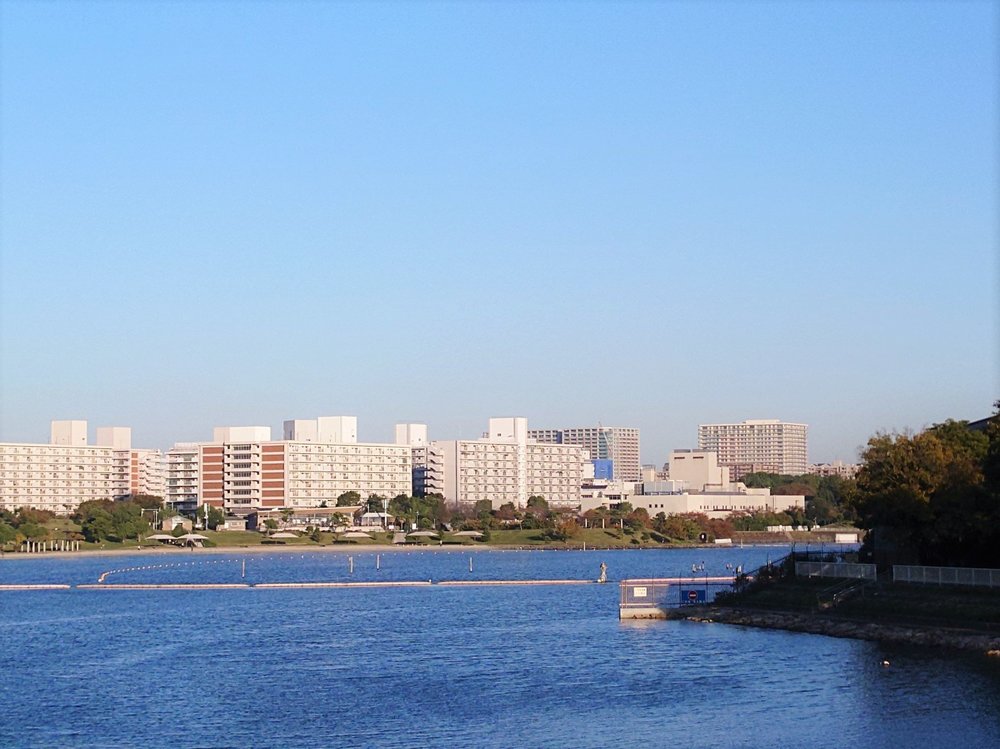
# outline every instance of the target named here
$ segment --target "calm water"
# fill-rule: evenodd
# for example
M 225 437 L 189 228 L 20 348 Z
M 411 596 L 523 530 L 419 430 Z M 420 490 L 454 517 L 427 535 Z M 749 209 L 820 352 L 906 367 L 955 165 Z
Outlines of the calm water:
M 619 623 L 616 585 L 562 587 L 186 591 L 96 591 L 0 592 L 0 747 L 602 747 L 677 744 L 688 747 L 1000 747 L 1000 660 L 798 634 L 679 622 Z M 356 554 L 353 576 L 343 554 L 247 555 L 247 581 L 505 578 L 594 578 L 603 559 L 612 578 L 674 575 L 704 561 L 707 574 L 724 572 L 726 562 L 751 567 L 785 552 L 773 549 L 614 552 L 477 552 L 469 573 L 467 553 L 392 553 L 380 555 Z M 162 557 L 0 560 L 1 582 L 92 582 L 104 571 L 141 566 L 152 568 L 114 573 L 108 582 L 167 582 L 240 581 L 240 557 L 174 554 Z

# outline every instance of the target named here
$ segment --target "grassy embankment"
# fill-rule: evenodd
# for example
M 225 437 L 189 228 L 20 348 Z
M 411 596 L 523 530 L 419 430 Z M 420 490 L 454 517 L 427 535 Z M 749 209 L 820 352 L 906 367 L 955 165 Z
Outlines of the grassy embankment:
M 606 528 L 582 528 L 572 537 L 565 540 L 556 540 L 547 536 L 543 530 L 508 529 L 491 531 L 489 541 L 484 541 L 443 533 L 440 538 L 414 539 L 407 543 L 413 546 L 446 546 L 459 545 L 471 547 L 580 549 L 667 548 L 698 546 L 696 541 L 669 538 L 648 529 L 631 530 L 627 528 L 610 527 Z M 263 546 L 286 547 L 354 546 L 387 545 L 392 543 L 393 533 L 372 532 L 372 539 L 339 539 L 332 533 L 322 532 L 316 541 L 305 535 L 298 538 L 269 540 L 262 534 L 252 531 L 197 531 L 208 538 L 204 545 L 209 547 L 234 548 Z M 800 542 L 817 544 L 833 540 L 832 533 L 780 533 L 738 532 L 732 539 L 734 544 L 751 544 Z M 81 542 L 81 550 L 125 550 L 157 548 L 172 548 L 158 542 L 131 539 L 126 541 Z M 55 518 L 45 524 L 54 539 L 73 537 L 79 538 L 81 528 L 68 518 Z M 9 545 L 6 551 L 15 551 L 15 545 Z

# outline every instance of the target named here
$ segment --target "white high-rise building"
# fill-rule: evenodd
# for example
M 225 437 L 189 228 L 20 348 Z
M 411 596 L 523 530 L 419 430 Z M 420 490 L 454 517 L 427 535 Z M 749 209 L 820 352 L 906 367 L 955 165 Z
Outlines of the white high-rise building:
M 587 450 L 591 460 L 611 460 L 613 467 L 613 479 L 625 482 L 637 482 L 641 480 L 640 448 L 640 430 L 637 428 L 596 426 L 586 427 L 529 430 L 528 437 L 539 442 L 580 446 Z
M 167 506 L 177 509 L 194 510 L 199 503 L 200 489 L 200 447 L 197 442 L 176 443 L 166 454 L 166 473 L 164 499 Z
M 427 425 L 420 423 L 404 423 L 395 425 L 395 444 L 409 446 L 411 451 L 413 490 L 414 496 L 442 495 L 444 489 L 442 481 L 443 456 L 437 446 L 429 442 Z
M 22 507 L 52 511 L 58 514 L 70 514 L 84 501 L 113 499 L 114 450 L 110 447 L 87 445 L 87 421 L 53 421 L 51 427 L 51 444 L 0 443 L 0 509 L 13 510 Z
M 759 472 L 800 475 L 808 471 L 807 424 L 789 423 L 776 420 L 748 420 L 738 423 L 703 424 L 698 427 L 698 449 L 716 452 L 719 465 L 730 467 L 730 480 L 737 481 L 748 473 Z
M 551 506 L 574 506 L 579 505 L 586 453 L 577 446 L 540 443 L 528 439 L 527 421 L 524 417 L 491 418 L 486 435 L 480 440 L 435 441 L 430 445 L 439 453 L 442 464 L 439 472 L 429 471 L 440 484 L 443 496 L 451 504 L 468 506 L 487 499 L 495 509 L 508 502 L 519 508 L 525 507 L 530 496 L 542 495 Z
M 97 445 L 105 447 L 111 447 L 113 451 L 113 495 L 117 500 L 137 495 L 148 495 L 164 498 L 166 490 L 164 456 L 160 450 L 133 448 L 131 444 L 131 427 L 98 427 L 97 432 Z

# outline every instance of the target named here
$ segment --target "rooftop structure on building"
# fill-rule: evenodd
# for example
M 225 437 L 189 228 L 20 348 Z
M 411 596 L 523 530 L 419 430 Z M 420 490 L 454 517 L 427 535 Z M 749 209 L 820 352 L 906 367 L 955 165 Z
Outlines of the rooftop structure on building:
M 729 468 L 719 465 L 717 455 L 714 451 L 706 450 L 678 449 L 671 452 L 669 460 L 669 476 L 671 481 L 683 482 L 690 492 L 726 491 L 730 488 Z
M 599 426 L 549 429 L 529 429 L 528 438 L 541 443 L 569 445 L 576 445 L 587 450 L 591 460 L 611 460 L 613 464 L 613 478 L 625 482 L 641 480 L 640 457 L 640 432 L 638 428 L 628 427 L 609 427 Z
M 758 472 L 798 475 L 806 473 L 808 466 L 807 424 L 767 420 L 749 420 L 737 423 L 701 424 L 698 428 L 698 449 L 712 451 L 717 454 L 719 465 L 730 468 L 730 480 L 737 481 L 749 473 Z

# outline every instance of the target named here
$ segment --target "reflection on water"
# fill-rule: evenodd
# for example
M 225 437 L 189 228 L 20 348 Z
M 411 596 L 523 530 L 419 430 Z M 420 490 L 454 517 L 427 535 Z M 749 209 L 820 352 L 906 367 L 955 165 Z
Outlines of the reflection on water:
M 618 622 L 616 585 L 567 587 L 173 591 L 67 591 L 0 594 L 0 623 L 3 628 L 0 746 L 351 747 L 598 747 L 677 744 L 691 747 L 1000 746 L 1000 661 L 991 659 L 793 633 L 684 622 Z M 474 573 L 495 577 L 593 577 L 602 558 L 614 577 L 676 574 L 687 553 L 705 557 L 708 567 L 732 561 L 720 550 L 690 552 L 520 553 L 480 552 Z M 293 580 L 345 573 L 337 555 L 276 555 L 249 559 L 248 574 Z M 463 555 L 415 554 L 382 560 L 380 575 L 445 579 L 469 568 Z M 95 577 L 108 563 L 88 559 L 88 569 L 20 562 L 3 567 L 4 574 Z M 356 560 L 355 574 L 377 574 Z

